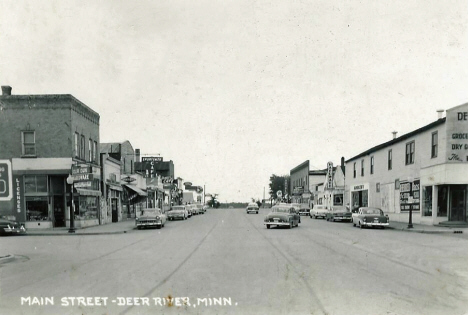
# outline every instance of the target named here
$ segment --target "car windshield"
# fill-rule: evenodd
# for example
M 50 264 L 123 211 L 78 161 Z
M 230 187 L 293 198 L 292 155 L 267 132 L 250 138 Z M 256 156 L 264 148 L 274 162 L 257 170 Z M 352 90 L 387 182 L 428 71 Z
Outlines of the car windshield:
M 174 206 L 172 210 L 184 210 L 186 209 L 182 206 Z
M 382 212 L 382 210 L 378 209 L 363 209 L 362 213 L 365 214 L 381 214 Z
M 141 211 L 141 216 L 146 216 L 159 215 L 160 213 L 160 211 L 155 209 L 146 209 Z
M 273 207 L 272 210 L 272 212 L 278 212 L 285 213 L 289 213 L 290 209 L 285 207 Z

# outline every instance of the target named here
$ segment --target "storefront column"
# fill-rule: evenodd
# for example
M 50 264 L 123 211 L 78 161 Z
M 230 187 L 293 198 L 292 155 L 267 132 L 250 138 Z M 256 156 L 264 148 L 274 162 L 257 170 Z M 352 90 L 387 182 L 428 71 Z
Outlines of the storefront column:
M 437 185 L 433 185 L 432 188 L 432 223 L 435 224 L 437 223 L 438 203 L 438 187 Z

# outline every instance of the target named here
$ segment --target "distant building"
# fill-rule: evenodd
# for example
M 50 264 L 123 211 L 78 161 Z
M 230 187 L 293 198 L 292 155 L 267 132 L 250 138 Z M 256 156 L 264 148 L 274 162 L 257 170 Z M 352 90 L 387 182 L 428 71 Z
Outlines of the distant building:
M 289 192 L 291 199 L 291 203 L 308 203 L 311 198 L 311 193 L 309 190 L 309 160 L 308 160 L 290 170 L 290 181 Z

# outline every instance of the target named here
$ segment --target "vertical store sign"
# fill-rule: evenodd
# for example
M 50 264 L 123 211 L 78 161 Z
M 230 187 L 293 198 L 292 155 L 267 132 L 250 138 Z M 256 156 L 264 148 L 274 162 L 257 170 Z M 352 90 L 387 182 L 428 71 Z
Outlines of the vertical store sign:
M 22 178 L 22 176 L 14 176 L 15 196 L 15 208 L 17 213 L 21 213 L 22 206 L 24 197 L 24 188 Z
M 10 160 L 0 160 L 0 201 L 10 201 L 12 198 L 12 169 Z
M 327 189 L 333 189 L 333 164 L 332 162 L 328 162 L 327 165 Z

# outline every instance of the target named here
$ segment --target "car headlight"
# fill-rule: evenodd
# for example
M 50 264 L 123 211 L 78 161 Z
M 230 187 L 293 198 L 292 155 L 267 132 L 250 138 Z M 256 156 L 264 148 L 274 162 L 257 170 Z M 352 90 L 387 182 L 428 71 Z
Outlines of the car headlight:
M 157 215 L 156 220 L 159 220 L 161 218 L 158 216 Z

